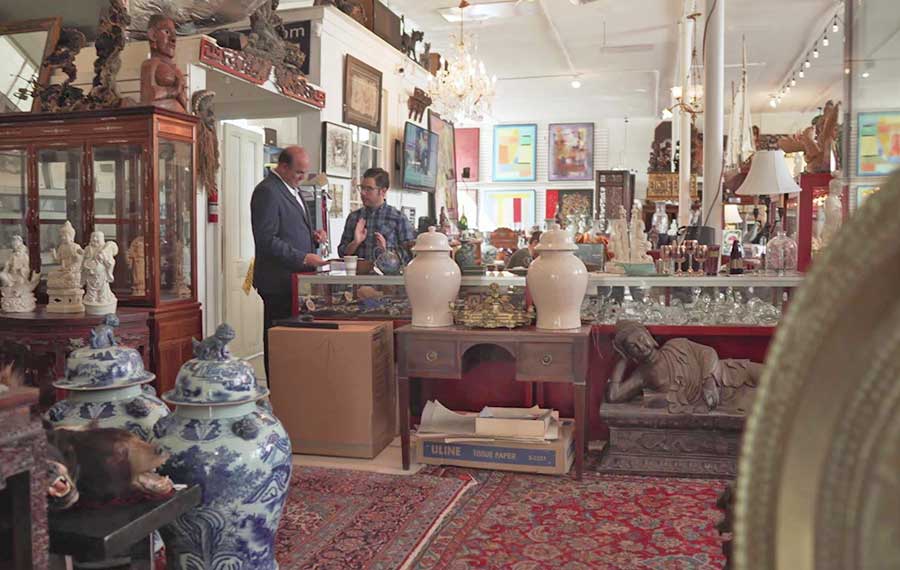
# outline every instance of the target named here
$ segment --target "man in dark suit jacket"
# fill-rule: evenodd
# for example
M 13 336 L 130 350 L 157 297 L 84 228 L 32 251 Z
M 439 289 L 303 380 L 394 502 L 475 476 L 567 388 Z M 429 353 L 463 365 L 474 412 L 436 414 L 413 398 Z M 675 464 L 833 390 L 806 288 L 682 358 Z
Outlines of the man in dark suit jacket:
M 308 212 L 299 193 L 299 185 L 305 179 L 310 166 L 310 160 L 305 150 L 297 146 L 291 146 L 284 149 L 279 157 L 277 166 L 254 190 L 251 201 L 252 228 L 255 244 L 255 257 L 253 282 L 264 303 L 264 343 L 266 376 L 270 388 L 268 332 L 274 320 L 291 317 L 292 299 L 291 273 L 312 271 L 327 262 L 315 253 L 316 243 L 325 241 L 326 235 L 323 230 L 314 231 L 314 213 Z

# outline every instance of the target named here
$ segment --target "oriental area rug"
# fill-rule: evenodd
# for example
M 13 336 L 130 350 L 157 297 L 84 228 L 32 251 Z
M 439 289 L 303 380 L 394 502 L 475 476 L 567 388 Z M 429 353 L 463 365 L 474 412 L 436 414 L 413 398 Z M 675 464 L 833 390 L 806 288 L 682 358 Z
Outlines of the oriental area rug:
M 725 483 L 721 481 L 613 476 L 586 472 L 581 483 L 571 478 L 451 468 L 428 467 L 418 475 L 400 476 L 295 466 L 288 501 L 276 541 L 278 560 L 282 569 L 361 570 L 544 570 L 718 570 L 725 564 L 715 526 L 721 515 L 714 504 Z

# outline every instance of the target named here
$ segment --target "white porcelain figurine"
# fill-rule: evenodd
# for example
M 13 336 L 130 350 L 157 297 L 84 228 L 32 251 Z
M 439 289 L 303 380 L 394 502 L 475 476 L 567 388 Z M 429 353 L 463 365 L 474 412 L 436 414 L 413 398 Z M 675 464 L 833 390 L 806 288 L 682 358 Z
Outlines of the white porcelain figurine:
M 114 241 L 106 242 L 102 231 L 94 231 L 91 236 L 90 242 L 85 251 L 83 267 L 83 277 L 85 288 L 84 304 L 87 314 L 102 314 L 115 313 L 117 305 L 117 299 L 113 293 L 110 286 L 114 279 L 115 257 L 118 253 L 118 246 Z
M 3 297 L 0 301 L 0 308 L 5 312 L 13 313 L 20 312 L 30 312 L 35 309 L 36 301 L 33 291 L 40 282 L 40 273 L 33 273 L 30 268 L 30 261 L 27 249 L 20 235 L 13 235 L 12 240 L 12 253 L 0 272 L 0 293 Z
M 48 301 L 47 311 L 59 313 L 75 313 L 84 312 L 82 282 L 82 268 L 84 256 L 84 251 L 81 246 L 74 241 L 75 231 L 71 223 L 68 221 L 59 229 L 60 243 L 58 247 L 53 250 L 53 257 L 61 266 L 49 272 L 47 285 Z

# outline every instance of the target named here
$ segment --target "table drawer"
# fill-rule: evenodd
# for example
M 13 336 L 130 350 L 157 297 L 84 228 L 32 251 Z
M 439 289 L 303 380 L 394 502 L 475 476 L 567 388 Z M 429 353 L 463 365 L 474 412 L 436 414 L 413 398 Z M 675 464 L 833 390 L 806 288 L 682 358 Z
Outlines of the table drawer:
M 452 341 L 430 341 L 414 340 L 409 343 L 406 354 L 407 370 L 410 375 L 414 375 L 418 373 L 427 373 L 431 375 L 446 373 L 448 378 L 455 378 L 458 373 L 457 343 Z
M 573 381 L 573 346 L 570 344 L 533 342 L 520 344 L 517 362 L 517 375 L 519 379 L 543 379 L 559 381 Z

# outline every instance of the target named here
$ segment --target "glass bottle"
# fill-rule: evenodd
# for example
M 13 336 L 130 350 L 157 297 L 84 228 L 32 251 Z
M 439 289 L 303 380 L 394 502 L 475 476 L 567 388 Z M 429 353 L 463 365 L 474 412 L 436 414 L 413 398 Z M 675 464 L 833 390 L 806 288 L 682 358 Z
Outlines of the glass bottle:
M 732 247 L 730 254 L 729 269 L 729 273 L 733 275 L 739 275 L 744 273 L 743 250 L 741 240 L 733 240 Z
M 661 236 L 667 234 L 669 226 L 669 219 L 666 210 L 666 202 L 656 202 L 655 204 L 656 210 L 652 218 L 651 227 L 656 228 Z
M 766 269 L 780 275 L 797 270 L 798 260 L 798 244 L 793 238 L 789 237 L 783 229 L 779 229 L 775 237 L 768 242 L 766 248 Z

